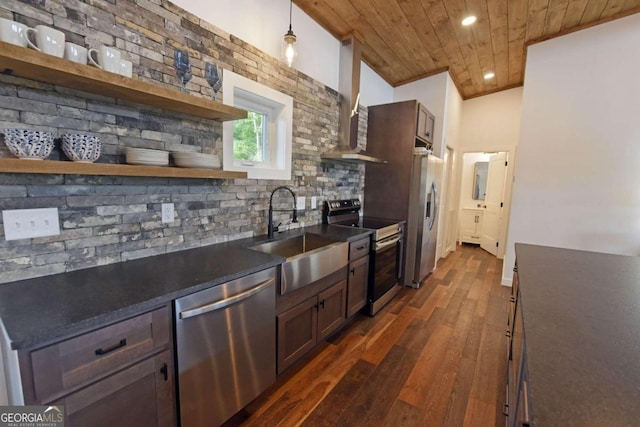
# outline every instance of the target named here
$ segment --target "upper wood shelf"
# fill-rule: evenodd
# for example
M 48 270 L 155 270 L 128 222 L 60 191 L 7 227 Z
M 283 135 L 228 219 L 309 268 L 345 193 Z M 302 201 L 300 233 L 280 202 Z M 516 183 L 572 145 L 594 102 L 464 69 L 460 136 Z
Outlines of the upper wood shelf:
M 247 178 L 247 174 L 243 172 L 234 172 L 212 169 L 198 169 L 171 167 L 130 165 L 98 163 L 81 163 L 69 161 L 29 160 L 18 159 L 0 158 L 0 172 L 9 173 L 50 174 L 106 175 L 113 176 L 171 177 L 180 178 L 239 179 Z
M 171 111 L 183 113 L 204 118 L 224 121 L 247 118 L 246 111 L 201 97 L 193 96 L 178 90 L 111 73 L 92 66 L 79 64 L 39 52 L 34 50 L 0 42 L 0 72 L 7 74 L 62 86 L 83 91 L 134 102 Z

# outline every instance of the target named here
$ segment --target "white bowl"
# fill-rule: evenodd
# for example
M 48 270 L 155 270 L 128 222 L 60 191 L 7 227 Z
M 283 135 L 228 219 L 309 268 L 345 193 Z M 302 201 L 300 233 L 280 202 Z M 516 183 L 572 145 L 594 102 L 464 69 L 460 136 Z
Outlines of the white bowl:
M 99 157 L 101 153 L 101 143 L 99 137 L 95 136 L 80 134 L 64 134 L 62 138 L 62 149 L 66 156 L 75 162 L 90 163 L 95 162 Z
M 22 159 L 37 160 L 41 160 L 49 156 L 54 146 L 54 138 L 53 133 L 45 131 L 25 129 L 4 129 L 4 140 L 6 145 L 12 154 Z

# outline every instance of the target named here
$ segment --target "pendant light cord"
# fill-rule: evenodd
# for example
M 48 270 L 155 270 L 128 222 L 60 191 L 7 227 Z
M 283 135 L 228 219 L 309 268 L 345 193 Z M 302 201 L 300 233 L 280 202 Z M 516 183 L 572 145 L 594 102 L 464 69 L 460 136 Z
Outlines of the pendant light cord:
M 291 26 L 292 20 L 292 0 L 290 0 L 290 18 L 289 31 L 292 31 L 292 24 Z

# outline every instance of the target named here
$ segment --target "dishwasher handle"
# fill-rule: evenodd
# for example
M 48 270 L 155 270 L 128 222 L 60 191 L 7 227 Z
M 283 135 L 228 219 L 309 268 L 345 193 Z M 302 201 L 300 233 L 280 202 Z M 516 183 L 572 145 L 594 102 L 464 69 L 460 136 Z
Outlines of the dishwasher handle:
M 226 307 L 246 299 L 254 295 L 273 284 L 275 282 L 275 278 L 271 278 L 245 291 L 230 297 L 219 300 L 199 307 L 183 311 L 179 313 L 179 319 L 185 319 L 200 315 Z

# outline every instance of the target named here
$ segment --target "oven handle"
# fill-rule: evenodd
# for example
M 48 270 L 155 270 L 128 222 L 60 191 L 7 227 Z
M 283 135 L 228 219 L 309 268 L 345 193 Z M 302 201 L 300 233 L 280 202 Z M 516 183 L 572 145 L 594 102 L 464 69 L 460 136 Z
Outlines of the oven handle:
M 390 240 L 379 243 L 376 243 L 375 247 L 375 251 L 378 251 L 393 245 L 399 242 L 401 238 L 402 237 L 398 236 Z

